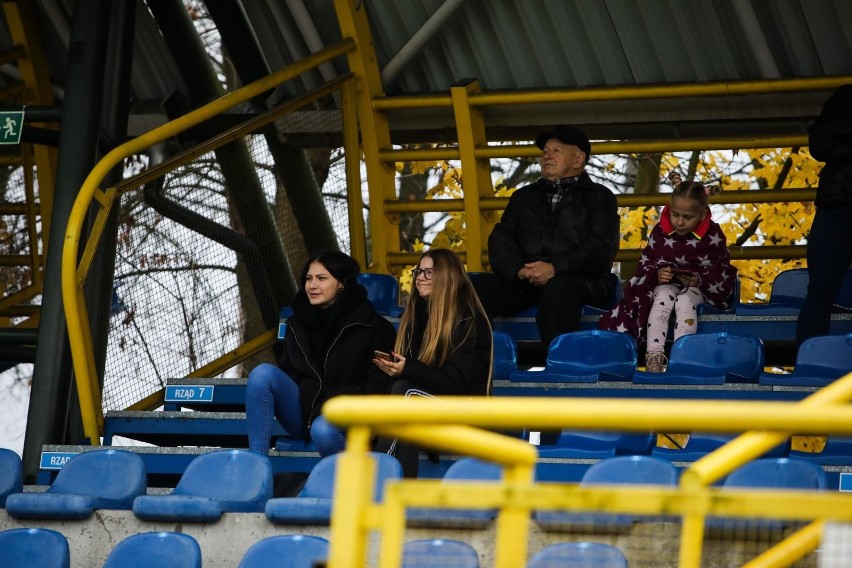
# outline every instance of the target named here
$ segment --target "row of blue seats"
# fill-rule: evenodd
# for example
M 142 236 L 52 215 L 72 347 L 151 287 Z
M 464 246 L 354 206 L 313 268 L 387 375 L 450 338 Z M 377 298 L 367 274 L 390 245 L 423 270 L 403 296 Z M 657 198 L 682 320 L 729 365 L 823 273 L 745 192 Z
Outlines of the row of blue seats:
M 339 454 L 325 457 L 311 470 L 303 487 L 297 497 L 272 497 L 272 466 L 266 456 L 245 450 L 220 450 L 200 455 L 189 465 L 172 493 L 165 495 L 146 495 L 145 465 L 136 453 L 118 450 L 98 450 L 80 454 L 69 461 L 45 492 L 22 492 L 20 482 L 15 484 L 17 490 L 3 496 L 7 513 L 17 519 L 86 519 L 97 509 L 132 510 L 137 518 L 147 521 L 190 522 L 216 522 L 224 512 L 263 512 L 272 523 L 289 525 L 326 525 L 330 522 L 335 476 Z M 672 483 L 676 482 L 676 468 L 669 460 L 647 455 L 607 457 L 588 467 L 580 482 L 603 482 Z M 766 473 L 776 467 L 785 472 L 795 471 L 785 483 L 795 483 L 818 478 L 818 490 L 826 487 L 825 473 L 820 466 L 810 460 L 784 457 L 767 457 L 750 462 L 729 476 L 727 483 L 742 483 L 743 479 L 765 479 L 759 484 L 772 483 Z M 443 478 L 448 481 L 464 479 L 499 479 L 503 472 L 500 466 L 470 458 L 461 458 L 450 466 Z M 418 510 L 410 512 L 410 522 L 425 525 L 461 519 L 467 527 L 475 521 L 487 522 L 493 519 L 494 511 L 453 511 Z M 377 502 L 382 499 L 385 482 L 402 477 L 401 465 L 394 457 L 381 453 L 373 453 L 377 474 L 372 497 Z
M 126 538 L 115 546 L 104 564 L 103 568 L 202 568 L 202 554 L 198 542 L 190 535 L 174 532 L 151 532 L 137 534 Z M 0 531 L 0 566 L 12 568 L 71 568 L 69 543 L 63 534 L 53 530 L 41 528 L 23 528 Z M 328 540 L 318 536 L 296 535 L 279 535 L 262 539 L 248 549 L 237 568 L 264 568 L 281 565 L 282 559 L 286 559 L 286 566 L 293 568 L 315 568 L 327 562 L 329 545 Z M 628 568 L 627 558 L 616 546 L 592 542 L 571 542 L 550 545 L 539 552 L 527 563 L 527 568 L 544 568 L 550 566 L 594 566 L 598 568 Z M 435 566 L 453 566 L 457 568 L 480 568 L 478 552 L 469 544 L 460 540 L 438 539 L 421 539 L 404 542 L 401 568 L 431 568 Z
M 559 336 L 550 344 L 544 370 L 517 370 L 517 349 L 511 337 L 498 332 L 494 333 L 494 378 L 520 382 L 558 382 L 589 383 L 601 381 L 631 381 L 636 384 L 695 385 L 721 385 L 727 383 L 757 383 L 765 385 L 824 386 L 852 370 L 852 334 L 813 337 L 804 342 L 798 351 L 795 366 L 791 374 L 764 373 L 764 346 L 759 337 L 722 332 L 693 334 L 681 337 L 672 345 L 667 368 L 663 373 L 649 373 L 637 369 L 637 347 L 633 338 L 626 334 L 608 331 L 594 330 L 575 332 Z
M 766 303 L 745 303 L 740 301 L 739 280 L 729 302 L 730 308 L 724 311 L 702 305 L 700 313 L 734 313 L 746 315 L 797 315 L 806 298 L 809 275 L 807 268 L 785 270 L 779 273 L 773 281 L 769 297 Z M 399 304 L 399 283 L 393 275 L 364 273 L 358 276 L 358 280 L 367 290 L 370 299 L 381 314 L 393 317 L 398 317 L 402 310 Z M 852 312 L 852 268 L 846 274 L 836 306 L 837 312 Z M 607 306 L 612 307 L 619 301 L 621 292 L 621 282 L 618 276 L 612 273 L 613 291 Z M 535 310 L 522 312 L 519 316 L 524 317 L 535 316 Z M 588 314 L 601 313 L 596 308 L 583 310 Z

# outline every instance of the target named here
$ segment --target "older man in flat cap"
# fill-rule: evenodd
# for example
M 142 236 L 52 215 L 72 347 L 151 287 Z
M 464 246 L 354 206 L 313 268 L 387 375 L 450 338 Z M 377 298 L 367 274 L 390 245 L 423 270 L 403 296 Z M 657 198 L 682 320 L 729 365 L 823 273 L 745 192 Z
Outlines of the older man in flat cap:
M 605 187 L 592 181 L 584 169 L 591 151 L 589 138 L 576 127 L 563 125 L 538 135 L 536 145 L 542 150 L 541 179 L 516 191 L 511 197 L 499 223 L 495 227 L 488 240 L 489 259 L 494 275 L 478 274 L 472 279 L 489 316 L 508 315 L 538 305 L 537 323 L 542 341 L 546 348 L 557 335 L 579 330 L 582 304 L 605 307 L 612 285 L 609 275 L 619 243 L 619 219 L 614 193 Z

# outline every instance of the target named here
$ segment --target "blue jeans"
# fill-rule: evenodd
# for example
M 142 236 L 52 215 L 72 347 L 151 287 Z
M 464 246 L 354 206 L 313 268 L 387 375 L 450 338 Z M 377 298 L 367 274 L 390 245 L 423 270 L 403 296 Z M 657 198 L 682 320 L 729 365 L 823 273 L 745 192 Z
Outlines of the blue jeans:
M 303 426 L 299 387 L 285 372 L 275 365 L 263 362 L 249 373 L 246 390 L 246 414 L 249 443 L 249 449 L 267 454 L 269 449 L 273 419 L 277 419 L 279 423 L 290 436 L 297 439 L 303 438 Z
M 246 414 L 249 443 L 250 449 L 267 455 L 269 449 L 273 419 L 277 419 L 279 423 L 289 436 L 296 439 L 303 439 L 303 420 L 300 402 L 300 391 L 296 382 L 277 366 L 269 363 L 261 363 L 249 373 L 246 390 Z M 345 442 L 345 433 L 328 423 L 323 417 L 319 415 L 311 426 L 311 435 L 322 457 L 344 450 Z
M 323 457 L 341 452 L 345 449 L 346 437 L 346 432 L 331 424 L 325 419 L 323 415 L 320 415 L 312 422 L 310 430 L 311 438 L 314 442 L 320 455 Z
M 796 334 L 797 348 L 808 338 L 829 333 L 832 307 L 839 297 L 843 280 L 852 258 L 852 205 L 841 207 L 818 207 L 813 222 L 807 243 L 807 256 L 809 277 L 807 296 L 798 318 Z

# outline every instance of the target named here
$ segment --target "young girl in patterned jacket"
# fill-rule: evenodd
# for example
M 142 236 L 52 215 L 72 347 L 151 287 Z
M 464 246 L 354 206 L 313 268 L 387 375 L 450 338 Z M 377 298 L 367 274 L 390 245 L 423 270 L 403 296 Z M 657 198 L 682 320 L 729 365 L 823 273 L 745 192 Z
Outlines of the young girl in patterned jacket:
M 663 209 L 659 222 L 653 229 L 641 257 L 636 273 L 627 284 L 623 298 L 616 307 L 601 316 L 598 327 L 602 329 L 630 333 L 639 341 L 646 340 L 646 369 L 650 372 L 663 372 L 667 362 L 664 352 L 671 314 L 675 312 L 674 341 L 682 336 L 695 333 L 697 328 L 697 307 L 704 303 L 725 310 L 736 283 L 737 269 L 730 264 L 725 237 L 719 225 L 712 221 L 707 197 L 715 189 L 693 181 L 682 181 L 675 173 L 671 178 L 675 185 L 670 204 Z

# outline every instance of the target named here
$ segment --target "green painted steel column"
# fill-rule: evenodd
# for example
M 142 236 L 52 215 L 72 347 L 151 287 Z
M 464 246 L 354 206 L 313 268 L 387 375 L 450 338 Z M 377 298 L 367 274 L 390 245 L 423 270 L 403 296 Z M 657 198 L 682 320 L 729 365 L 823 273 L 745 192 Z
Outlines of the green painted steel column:
M 72 386 L 72 368 L 61 291 L 61 258 L 67 222 L 76 194 L 95 162 L 100 118 L 110 8 L 113 4 L 108 0 L 80 0 L 74 3 L 69 51 L 68 78 L 63 107 L 63 120 L 60 131 L 55 197 L 53 205 L 42 307 L 23 456 L 25 483 L 34 483 L 38 470 L 42 445 L 49 443 L 59 444 L 79 441 L 69 440 L 66 425 L 69 405 L 77 403 Z

